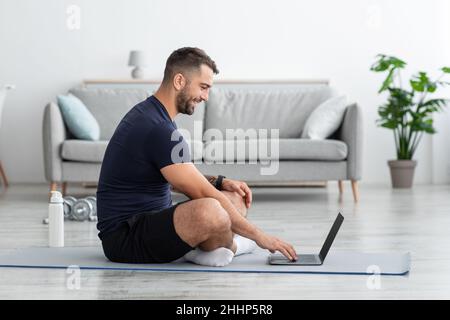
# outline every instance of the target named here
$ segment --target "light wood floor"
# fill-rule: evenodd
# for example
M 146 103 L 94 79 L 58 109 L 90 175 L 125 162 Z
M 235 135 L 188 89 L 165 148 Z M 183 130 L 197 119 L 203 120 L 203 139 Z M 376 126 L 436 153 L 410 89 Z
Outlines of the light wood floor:
M 368 276 L 340 275 L 305 275 L 213 273 L 164 273 L 158 272 L 82 270 L 80 290 L 69 290 L 66 284 L 69 276 L 63 269 L 28 269 L 0 268 L 0 299 L 413 299 L 450 299 L 450 186 L 416 186 L 411 190 L 393 190 L 388 187 L 361 185 L 359 204 L 354 204 L 349 183 L 345 185 L 344 196 L 340 199 L 336 183 L 329 183 L 328 188 L 254 188 L 254 204 L 249 213 L 249 219 L 265 230 L 292 242 L 299 252 L 309 253 L 318 251 L 338 211 L 342 211 L 346 219 L 334 245 L 336 249 L 351 249 L 369 252 L 392 251 L 410 251 L 412 255 L 412 271 L 405 277 L 381 276 L 381 289 L 369 289 L 367 285 Z M 14 185 L 0 195 L 0 249 L 47 245 L 47 226 L 42 224 L 42 219 L 47 213 L 47 185 Z M 94 222 L 66 222 L 65 246 L 100 246 Z M 95 189 L 88 189 L 69 187 L 68 194 L 78 196 L 95 193 Z M 182 199 L 175 196 L 174 201 Z

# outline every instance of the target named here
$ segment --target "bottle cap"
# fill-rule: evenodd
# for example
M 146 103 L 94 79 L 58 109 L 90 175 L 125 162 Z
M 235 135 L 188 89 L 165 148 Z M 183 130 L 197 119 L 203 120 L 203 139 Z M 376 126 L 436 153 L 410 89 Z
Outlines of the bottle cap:
M 50 203 L 63 203 L 64 201 L 62 195 L 59 191 L 51 191 L 51 194 Z

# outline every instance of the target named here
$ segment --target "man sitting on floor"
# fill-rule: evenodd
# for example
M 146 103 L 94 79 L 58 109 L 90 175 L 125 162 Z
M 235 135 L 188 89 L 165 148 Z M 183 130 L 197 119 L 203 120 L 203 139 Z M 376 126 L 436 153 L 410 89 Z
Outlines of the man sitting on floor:
M 167 61 L 162 82 L 156 93 L 132 108 L 120 122 L 108 144 L 102 164 L 97 193 L 97 208 L 99 237 L 106 257 L 112 261 L 128 263 L 162 263 L 174 261 L 182 257 L 191 262 L 213 266 L 223 266 L 229 263 L 235 255 L 251 252 L 257 245 L 272 252 L 279 251 L 291 260 L 296 260 L 296 252 L 290 244 L 263 232 L 245 218 L 252 201 L 252 193 L 246 183 L 234 180 L 203 176 L 191 161 L 187 144 L 179 133 L 173 120 L 178 113 L 192 115 L 197 104 L 208 99 L 208 94 L 213 82 L 213 75 L 218 73 L 215 62 L 202 50 L 195 48 L 182 48 L 172 52 Z M 173 205 L 171 197 L 170 186 L 192 199 Z

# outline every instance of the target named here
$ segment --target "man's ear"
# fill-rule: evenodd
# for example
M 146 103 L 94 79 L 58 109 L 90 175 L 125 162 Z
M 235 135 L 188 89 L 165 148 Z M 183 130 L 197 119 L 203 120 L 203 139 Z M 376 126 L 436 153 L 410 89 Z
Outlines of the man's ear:
M 181 90 L 185 87 L 186 83 L 186 78 L 181 73 L 177 73 L 174 77 L 173 80 L 173 84 L 175 88 L 177 91 Z

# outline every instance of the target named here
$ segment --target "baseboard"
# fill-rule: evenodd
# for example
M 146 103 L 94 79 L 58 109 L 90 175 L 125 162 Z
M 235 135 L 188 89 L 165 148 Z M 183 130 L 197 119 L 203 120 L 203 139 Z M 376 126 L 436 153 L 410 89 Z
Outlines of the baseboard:
M 312 187 L 323 188 L 327 186 L 327 181 L 303 181 L 293 182 L 285 181 L 287 182 L 267 181 L 246 181 L 247 184 L 251 187 L 309 187 L 307 188 Z
M 87 188 L 97 188 L 98 186 L 98 184 L 94 182 L 88 183 L 90 182 L 85 183 L 87 182 L 83 183 L 82 184 L 81 183 L 82 187 Z
M 312 187 L 323 188 L 327 186 L 327 181 L 306 181 L 292 182 L 286 181 L 288 182 L 278 181 L 246 181 L 247 184 L 252 187 Z M 82 187 L 87 188 L 97 188 L 97 183 L 92 182 L 94 183 L 82 183 Z

